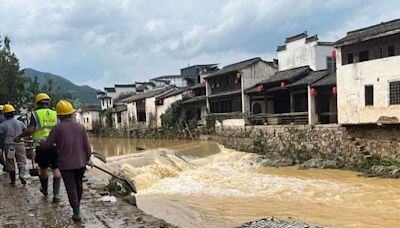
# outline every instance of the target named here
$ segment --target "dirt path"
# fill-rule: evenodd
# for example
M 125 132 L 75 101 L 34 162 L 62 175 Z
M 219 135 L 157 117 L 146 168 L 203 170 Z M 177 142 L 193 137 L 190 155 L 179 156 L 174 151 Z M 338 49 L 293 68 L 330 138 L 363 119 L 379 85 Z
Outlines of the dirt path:
M 145 214 L 137 208 L 124 202 L 119 198 L 116 203 L 98 201 L 101 197 L 93 187 L 95 178 L 87 172 L 83 199 L 81 203 L 81 210 L 83 222 L 79 223 L 73 222 L 71 218 L 72 214 L 68 201 L 64 186 L 61 186 L 61 202 L 57 204 L 52 203 L 52 184 L 50 180 L 49 185 L 49 197 L 44 197 L 39 191 L 39 181 L 38 177 L 31 177 L 27 175 L 27 183 L 24 187 L 17 178 L 17 186 L 10 186 L 8 174 L 0 171 L 0 227 L 171 227 L 171 225 L 160 219 Z

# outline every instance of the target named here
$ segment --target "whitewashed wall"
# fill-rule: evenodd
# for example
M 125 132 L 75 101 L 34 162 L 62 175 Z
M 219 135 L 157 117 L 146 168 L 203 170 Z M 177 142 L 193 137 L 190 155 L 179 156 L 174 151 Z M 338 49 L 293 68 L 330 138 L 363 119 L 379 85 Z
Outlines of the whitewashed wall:
M 340 124 L 351 123 L 367 123 L 376 122 L 380 116 L 395 116 L 400 119 L 400 105 L 389 105 L 389 82 L 400 80 L 400 56 L 396 56 L 345 65 L 341 65 L 340 49 L 339 48 L 337 58 L 337 82 L 338 116 L 338 121 Z M 374 102 L 374 106 L 365 106 L 364 85 L 373 85 Z
M 157 104 L 156 109 L 157 127 L 161 127 L 161 115 L 165 113 L 168 108 L 175 102 L 179 100 L 182 100 L 182 94 L 177 94 L 179 95 L 172 96 L 165 99 L 164 98 L 163 105 L 158 105 Z

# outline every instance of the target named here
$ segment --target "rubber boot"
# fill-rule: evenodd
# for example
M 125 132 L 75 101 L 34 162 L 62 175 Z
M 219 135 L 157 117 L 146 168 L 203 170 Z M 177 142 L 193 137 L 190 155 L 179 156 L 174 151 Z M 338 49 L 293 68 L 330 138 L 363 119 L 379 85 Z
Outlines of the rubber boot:
M 11 185 L 15 185 L 16 177 L 16 172 L 14 171 L 10 172 L 9 173 L 11 182 L 10 183 Z
M 22 184 L 25 185 L 26 185 L 26 180 L 24 179 L 25 173 L 25 167 L 20 167 L 19 170 L 19 178 Z
M 48 180 L 47 176 L 46 178 L 39 177 L 41 185 L 40 192 L 42 192 L 43 195 L 46 196 L 48 195 Z
M 60 187 L 61 177 L 53 177 L 53 203 L 58 203 L 60 201 L 59 194 Z
M 81 220 L 80 212 L 80 208 L 73 208 L 73 214 L 72 219 L 77 222 L 80 222 Z

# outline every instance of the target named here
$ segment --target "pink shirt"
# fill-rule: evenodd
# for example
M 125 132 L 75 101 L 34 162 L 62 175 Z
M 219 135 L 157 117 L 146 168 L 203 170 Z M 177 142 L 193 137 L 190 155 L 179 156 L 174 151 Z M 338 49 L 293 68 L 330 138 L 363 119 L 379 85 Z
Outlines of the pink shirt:
M 90 158 L 91 154 L 91 148 L 89 143 L 87 134 L 84 126 L 79 123 L 68 120 L 64 120 L 57 125 L 53 127 L 48 137 L 45 141 L 41 143 L 41 146 L 48 147 L 55 144 L 58 150 L 58 165 L 60 170 L 67 170 L 78 169 L 86 166 L 87 162 Z

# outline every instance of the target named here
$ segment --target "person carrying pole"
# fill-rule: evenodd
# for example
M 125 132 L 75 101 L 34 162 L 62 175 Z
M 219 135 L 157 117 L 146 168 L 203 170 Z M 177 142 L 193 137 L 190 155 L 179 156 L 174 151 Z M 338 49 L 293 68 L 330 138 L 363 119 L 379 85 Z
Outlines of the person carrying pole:
M 51 167 L 53 174 L 53 202 L 56 203 L 60 201 L 59 194 L 60 185 L 61 179 L 61 175 L 57 163 L 57 150 L 55 147 L 51 147 L 44 149 L 39 146 L 39 141 L 46 138 L 49 134 L 51 130 L 58 122 L 57 115 L 55 111 L 50 109 L 51 102 L 51 98 L 45 93 L 38 93 L 35 98 L 35 104 L 36 110 L 32 112 L 29 125 L 27 129 L 23 133 L 19 135 L 15 138 L 15 142 L 20 142 L 22 137 L 26 137 L 32 135 L 34 143 L 35 151 L 35 162 L 37 162 L 40 168 L 39 178 L 41 185 L 40 191 L 44 196 L 48 196 L 48 168 Z
M 10 176 L 11 182 L 10 184 L 15 185 L 16 180 L 16 176 L 15 161 L 16 160 L 19 173 L 19 179 L 24 186 L 26 183 L 25 179 L 24 179 L 26 163 L 26 156 L 25 147 L 24 143 L 18 143 L 14 142 L 15 136 L 22 133 L 26 129 L 26 125 L 22 122 L 18 120 L 14 119 L 15 109 L 12 105 L 6 104 L 3 108 L 4 113 L 6 120 L 0 124 L 0 132 L 4 133 L 5 137 L 4 142 L 4 149 L 6 156 L 6 162 L 5 167 Z
M 71 103 L 65 100 L 62 100 L 57 103 L 56 108 L 57 114 L 60 120 L 60 124 L 56 125 L 51 131 L 47 139 L 40 142 L 41 146 L 47 148 L 55 144 L 58 150 L 58 163 L 67 193 L 70 205 L 73 210 L 73 214 L 72 219 L 75 221 L 81 221 L 80 208 L 80 203 L 83 192 L 83 176 L 86 169 L 86 165 L 93 166 L 93 163 L 91 159 L 91 149 L 85 127 L 79 123 L 72 120 L 72 116 L 75 111 Z

